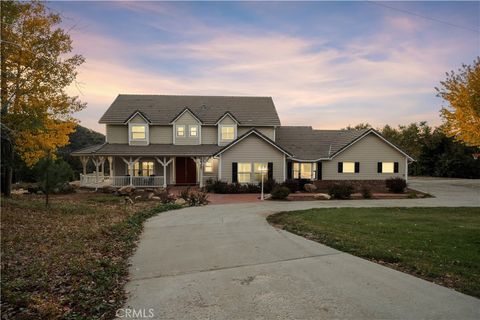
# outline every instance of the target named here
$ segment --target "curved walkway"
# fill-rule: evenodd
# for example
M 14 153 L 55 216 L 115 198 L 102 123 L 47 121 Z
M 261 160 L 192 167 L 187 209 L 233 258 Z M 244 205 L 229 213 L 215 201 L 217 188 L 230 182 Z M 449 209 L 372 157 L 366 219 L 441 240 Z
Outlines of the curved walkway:
M 470 191 L 469 196 L 453 199 L 442 193 L 441 185 L 436 198 L 404 200 L 319 201 L 313 202 L 265 202 L 207 206 L 163 213 L 147 222 L 139 247 L 132 259 L 131 280 L 126 287 L 129 294 L 127 307 L 137 309 L 153 309 L 156 319 L 324 319 L 339 318 L 362 319 L 480 319 L 480 300 L 339 251 L 272 227 L 266 221 L 264 217 L 273 212 L 321 207 L 448 206 L 480 206 L 479 189 L 475 185 L 446 187 L 450 193 L 466 188 Z M 437 188 L 427 181 L 419 180 L 411 184 L 420 189 Z

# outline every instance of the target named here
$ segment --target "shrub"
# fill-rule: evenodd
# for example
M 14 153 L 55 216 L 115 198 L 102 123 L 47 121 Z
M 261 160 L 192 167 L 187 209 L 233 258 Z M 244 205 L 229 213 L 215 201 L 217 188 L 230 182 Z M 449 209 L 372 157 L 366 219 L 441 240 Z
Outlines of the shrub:
M 178 196 L 182 199 L 188 202 L 190 195 L 190 188 L 188 188 L 186 189 L 181 191 L 180 195 Z
M 249 183 L 250 184 L 244 185 L 245 190 L 245 193 L 260 193 L 261 191 L 261 186 L 257 184 L 253 184 Z
M 405 190 L 407 186 L 405 179 L 398 177 L 393 177 L 395 178 L 390 178 L 385 180 L 385 184 L 388 189 L 392 192 L 395 193 L 403 193 Z
M 286 182 L 281 183 L 283 184 L 281 185 L 287 187 L 290 191 L 292 193 L 296 192 L 300 190 L 299 183 L 299 181 L 294 179 L 288 179 L 284 181 Z
M 158 198 L 159 197 L 162 204 L 167 204 L 174 203 L 176 199 L 175 199 L 174 195 L 171 194 L 168 189 L 166 189 L 157 193 Z
M 313 182 L 309 179 L 299 179 L 297 180 L 298 182 L 298 191 L 302 191 L 306 189 L 304 187 L 305 185 L 306 184 L 310 184 Z
M 205 192 L 199 191 L 197 192 L 188 192 L 188 195 L 186 199 L 182 198 L 186 201 L 189 206 L 198 206 L 205 205 L 209 203 L 208 198 L 208 194 Z
M 229 183 L 223 181 L 217 180 L 207 179 L 205 188 L 207 192 L 210 192 L 222 194 L 230 193 L 233 189 L 233 187 L 228 184 Z
M 354 188 L 351 184 L 344 182 L 340 182 L 342 183 L 337 183 L 332 185 L 328 187 L 328 192 L 331 197 L 335 199 L 349 199 L 354 190 Z
M 372 198 L 372 194 L 371 190 L 367 187 L 363 187 L 361 190 L 362 197 L 365 199 L 370 199 Z
M 291 193 L 289 188 L 285 186 L 281 186 L 279 185 L 274 188 L 271 193 L 272 199 L 279 200 L 283 200 L 287 198 L 290 193 Z
M 274 179 L 269 179 L 264 181 L 264 192 L 267 193 L 271 193 L 272 191 L 278 184 Z M 261 181 L 259 184 L 259 188 L 261 188 Z
M 226 182 L 217 180 L 213 180 L 209 179 L 206 183 L 205 189 L 207 192 L 211 192 L 221 194 L 227 194 L 250 193 L 260 193 L 261 190 L 259 185 L 251 183 L 250 184 L 246 184 L 234 183 L 230 184 Z

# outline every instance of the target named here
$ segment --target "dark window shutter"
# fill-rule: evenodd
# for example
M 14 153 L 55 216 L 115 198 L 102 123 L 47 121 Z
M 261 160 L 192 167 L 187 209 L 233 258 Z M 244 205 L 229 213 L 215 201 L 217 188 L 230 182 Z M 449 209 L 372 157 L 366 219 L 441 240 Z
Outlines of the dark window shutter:
M 322 180 L 322 163 L 323 162 L 319 161 L 317 163 L 317 180 Z
M 382 162 L 378 162 L 377 165 L 377 173 L 382 173 Z
M 293 163 L 291 162 L 287 162 L 287 179 L 292 179 L 292 173 Z
M 268 174 L 267 176 L 269 180 L 273 180 L 273 164 L 272 162 L 268 162 Z
M 236 162 L 232 162 L 232 183 L 237 183 L 238 181 L 238 166 Z
M 399 163 L 398 162 L 394 162 L 394 173 L 398 173 L 399 171 Z
M 338 162 L 338 173 L 342 173 L 343 171 L 343 162 Z
M 355 173 L 359 173 L 360 171 L 360 162 L 355 162 Z

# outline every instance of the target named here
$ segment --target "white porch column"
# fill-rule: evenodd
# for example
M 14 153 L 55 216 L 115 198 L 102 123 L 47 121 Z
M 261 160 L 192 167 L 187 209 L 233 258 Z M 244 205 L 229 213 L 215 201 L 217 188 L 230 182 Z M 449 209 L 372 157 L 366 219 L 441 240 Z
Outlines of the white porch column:
M 108 159 L 109 167 L 109 175 L 110 179 L 113 179 L 113 156 L 108 156 L 107 159 Z
M 133 186 L 134 167 L 134 164 L 138 162 L 141 158 L 142 157 L 139 157 L 134 160 L 133 159 L 132 157 L 128 158 L 130 159 L 128 160 L 123 157 L 121 157 L 122 159 L 127 165 L 129 169 L 130 179 L 129 178 L 130 182 L 129 185 L 132 186 Z
M 169 158 L 168 162 L 167 159 L 167 157 L 163 157 L 163 160 L 157 157 L 155 157 L 156 161 L 162 165 L 163 167 L 163 187 L 166 188 L 167 186 L 167 182 L 166 173 L 167 169 L 166 169 L 169 164 L 173 162 L 173 158 Z
M 83 170 L 83 175 L 86 175 L 87 165 L 90 158 L 89 156 L 80 156 L 80 160 L 82 164 Z
M 199 187 L 202 188 L 204 184 L 203 181 L 203 173 L 205 164 L 208 160 L 208 157 L 192 157 L 192 158 L 197 165 L 199 171 L 198 174 L 199 183 Z

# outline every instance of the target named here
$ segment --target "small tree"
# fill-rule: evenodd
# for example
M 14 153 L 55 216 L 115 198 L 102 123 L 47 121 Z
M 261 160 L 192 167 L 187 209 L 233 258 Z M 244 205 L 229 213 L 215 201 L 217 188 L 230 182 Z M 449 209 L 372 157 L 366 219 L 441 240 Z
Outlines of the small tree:
M 70 181 L 73 176 L 73 172 L 69 165 L 64 161 L 60 159 L 54 161 L 51 156 L 47 156 L 38 162 L 35 168 L 37 179 L 43 192 L 45 193 L 45 205 L 48 206 L 49 204 L 49 195 L 55 191 L 56 189 L 60 190 L 66 182 Z

